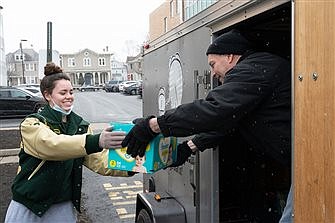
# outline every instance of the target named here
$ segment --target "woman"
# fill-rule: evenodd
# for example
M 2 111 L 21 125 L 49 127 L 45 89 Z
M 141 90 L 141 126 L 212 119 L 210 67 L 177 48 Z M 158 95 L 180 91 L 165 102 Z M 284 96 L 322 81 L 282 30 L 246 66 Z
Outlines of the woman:
M 129 176 L 133 174 L 126 171 L 119 171 L 108 169 L 107 160 L 108 150 L 102 148 L 121 148 L 121 143 L 125 136 L 124 132 L 113 132 L 110 127 L 98 134 L 93 135 L 88 123 L 72 111 L 74 98 L 72 85 L 68 76 L 62 72 L 61 68 L 52 63 L 47 63 L 44 69 L 45 76 L 42 80 L 40 86 L 41 92 L 48 103 L 41 112 L 27 116 L 20 125 L 21 139 L 21 150 L 19 154 L 19 164 L 18 173 L 14 180 L 12 187 L 13 198 L 7 210 L 5 222 L 76 222 L 76 215 L 74 207 L 80 212 L 81 187 L 82 179 L 82 165 L 86 166 L 93 171 L 103 175 L 118 176 Z

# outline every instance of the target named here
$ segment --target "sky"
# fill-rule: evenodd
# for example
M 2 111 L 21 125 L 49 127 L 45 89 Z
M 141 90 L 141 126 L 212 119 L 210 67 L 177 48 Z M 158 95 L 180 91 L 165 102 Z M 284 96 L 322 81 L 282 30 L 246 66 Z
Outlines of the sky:
M 166 0 L 61 0 L 0 0 L 0 4 L 3 8 L 1 12 L 3 17 L 5 53 L 11 53 L 19 49 L 20 40 L 24 39 L 28 41 L 22 42 L 23 48 L 32 48 L 36 51 L 47 48 L 47 23 L 52 21 L 52 49 L 57 51 L 61 54 L 78 52 L 83 49 L 87 48 L 99 53 L 108 47 L 109 51 L 114 53 L 116 60 L 125 61 L 126 56 L 137 53 L 136 48 L 141 45 L 148 39 L 149 25 L 149 14 L 162 4 Z

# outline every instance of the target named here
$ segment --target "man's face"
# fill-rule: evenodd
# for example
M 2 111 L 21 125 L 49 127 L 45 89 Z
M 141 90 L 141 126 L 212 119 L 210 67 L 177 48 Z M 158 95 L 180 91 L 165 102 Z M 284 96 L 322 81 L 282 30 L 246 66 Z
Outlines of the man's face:
M 231 59 L 232 56 L 233 58 L 233 55 L 226 55 L 212 54 L 208 54 L 208 63 L 211 68 L 211 72 L 213 76 L 214 77 L 218 78 L 222 83 L 224 78 L 224 77 L 226 74 L 233 66 Z

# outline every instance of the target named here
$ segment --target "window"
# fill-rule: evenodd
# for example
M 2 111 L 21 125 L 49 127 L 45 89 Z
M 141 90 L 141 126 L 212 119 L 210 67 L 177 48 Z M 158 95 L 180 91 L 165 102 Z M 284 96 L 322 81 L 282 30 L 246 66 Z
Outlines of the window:
M 171 0 L 170 3 L 170 17 L 173 17 L 174 15 L 174 9 L 173 4 L 173 0 Z
M 83 66 L 91 66 L 91 59 L 89 58 L 84 58 L 83 61 Z
M 34 64 L 31 63 L 27 63 L 23 65 L 25 65 L 25 71 L 34 71 L 35 69 L 34 68 Z
M 16 61 L 21 61 L 22 60 L 22 56 L 24 61 L 25 59 L 25 55 L 24 54 L 20 55 L 22 54 L 15 54 L 15 56 L 14 56 Z
M 186 20 L 194 16 L 205 9 L 210 6 L 216 2 L 218 1 L 216 0 L 190 0 L 185 2 L 185 20 Z
M 10 93 L 9 90 L 0 90 L 0 98 L 9 98 L 10 97 Z
M 165 17 L 164 20 L 164 33 L 168 32 L 167 31 L 167 17 Z
M 106 59 L 104 58 L 99 58 L 98 61 L 99 66 L 106 66 Z
M 178 0 L 175 0 L 175 6 L 176 10 L 175 10 L 177 15 L 180 14 L 180 9 Z
M 68 58 L 68 67 L 74 67 L 75 65 L 75 58 Z
M 9 64 L 9 71 L 15 71 L 16 69 L 15 70 L 15 65 L 13 64 Z
M 11 89 L 10 91 L 12 99 L 13 98 L 25 98 L 26 96 L 30 96 L 24 92 L 23 92 L 19 90 L 17 90 Z

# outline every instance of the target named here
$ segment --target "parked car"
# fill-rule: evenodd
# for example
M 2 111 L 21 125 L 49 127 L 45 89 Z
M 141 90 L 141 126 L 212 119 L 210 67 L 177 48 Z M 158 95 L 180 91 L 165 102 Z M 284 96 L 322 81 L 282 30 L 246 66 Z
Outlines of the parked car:
M 21 84 L 17 86 L 20 87 L 33 87 L 40 88 L 40 85 L 38 84 Z
M 105 84 L 104 89 L 107 92 L 119 92 L 119 84 L 123 82 L 120 80 L 110 80 L 109 82 Z
M 83 85 L 78 88 L 78 90 L 83 92 L 86 91 L 97 91 L 101 89 L 101 87 L 98 87 L 96 86 L 83 84 Z
M 135 95 L 139 94 L 140 89 L 142 85 L 142 82 L 141 81 L 137 81 L 139 82 L 124 87 L 124 93 L 126 94 Z
M 31 86 L 24 86 L 21 85 L 17 87 L 20 88 L 21 88 L 29 91 L 40 97 L 44 97 L 43 96 L 41 92 L 39 87 Z
M 130 86 L 131 85 L 137 83 L 137 81 L 125 81 L 119 84 L 119 91 L 122 92 L 124 91 L 124 87 Z
M 40 111 L 46 104 L 46 102 L 44 98 L 36 95 L 29 91 L 23 88 L 13 87 L 0 87 L 0 117 L 21 117 L 33 113 Z

